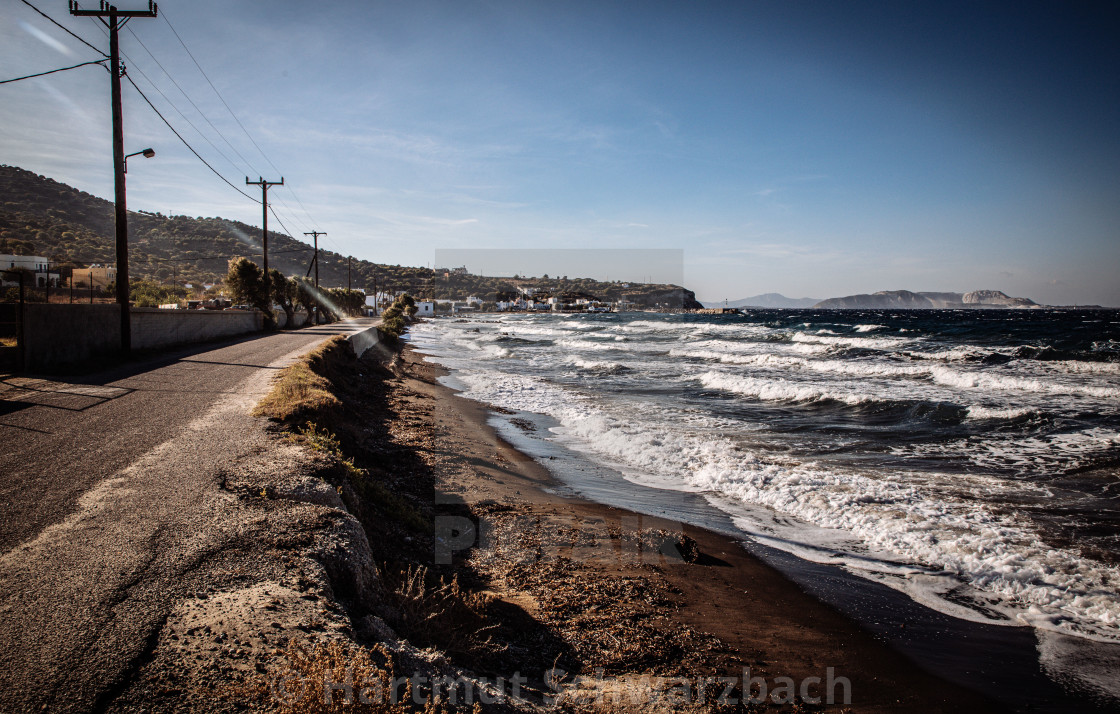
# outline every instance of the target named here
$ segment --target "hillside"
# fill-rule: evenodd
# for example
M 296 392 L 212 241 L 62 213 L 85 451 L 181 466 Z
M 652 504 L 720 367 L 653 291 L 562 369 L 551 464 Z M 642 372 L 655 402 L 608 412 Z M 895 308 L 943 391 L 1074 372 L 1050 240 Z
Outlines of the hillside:
M 0 165 L 0 253 L 44 255 L 63 268 L 115 262 L 113 203 L 54 180 L 17 167 Z M 225 275 L 229 258 L 243 256 L 260 261 L 260 228 L 217 217 L 170 216 L 134 211 L 129 213 L 130 276 L 177 284 L 219 283 Z M 488 301 L 500 292 L 516 292 L 519 287 L 552 293 L 579 292 L 607 300 L 626 298 L 641 305 L 698 308 L 693 292 L 675 285 L 630 285 L 579 278 L 506 278 L 451 274 L 445 271 L 377 263 L 356 259 L 352 261 L 352 286 L 370 292 L 376 289 L 406 290 L 415 295 L 438 299 L 463 299 L 472 294 Z M 308 244 L 272 230 L 269 234 L 269 265 L 288 275 L 306 275 L 314 249 Z M 320 249 L 319 281 L 328 287 L 347 286 L 347 256 Z

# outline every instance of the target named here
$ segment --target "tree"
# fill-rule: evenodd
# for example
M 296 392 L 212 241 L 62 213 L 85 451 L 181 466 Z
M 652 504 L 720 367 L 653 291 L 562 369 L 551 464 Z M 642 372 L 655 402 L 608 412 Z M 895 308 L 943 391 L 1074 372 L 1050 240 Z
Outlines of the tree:
M 264 287 L 261 268 L 247 258 L 241 257 L 229 260 L 229 267 L 226 278 L 226 284 L 235 303 L 252 305 L 271 316 L 270 305 Z
M 299 305 L 307 312 L 309 321 L 318 306 L 319 302 L 315 294 L 313 282 L 308 278 L 304 277 L 298 279 L 297 286 L 297 294 L 296 299 Z
M 157 307 L 163 304 L 178 303 L 187 297 L 186 289 L 176 286 L 168 286 L 145 280 L 130 281 L 130 301 L 137 307 Z
M 270 269 L 271 296 L 273 301 L 281 306 L 286 316 L 285 327 L 291 328 L 294 323 L 295 308 L 298 295 L 298 287 L 295 279 L 286 277 L 278 269 Z

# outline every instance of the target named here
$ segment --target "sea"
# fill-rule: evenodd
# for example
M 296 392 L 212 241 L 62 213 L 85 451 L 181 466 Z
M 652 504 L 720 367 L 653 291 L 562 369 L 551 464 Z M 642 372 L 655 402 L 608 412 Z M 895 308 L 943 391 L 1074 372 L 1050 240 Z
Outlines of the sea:
M 604 493 L 641 492 L 643 504 L 701 502 L 749 548 L 839 606 L 911 654 L 955 647 L 944 632 L 960 632 L 959 680 L 976 687 L 1006 687 L 994 662 L 980 682 L 967 680 L 981 658 L 1006 650 L 1005 662 L 1027 656 L 1029 674 L 1107 708 L 1120 703 L 1120 310 L 787 310 L 713 315 L 643 313 L 478 315 L 431 319 L 411 327 L 413 346 L 450 371 L 444 381 L 465 396 L 496 408 L 492 422 L 520 448 L 538 458 L 574 491 L 601 501 Z M 883 590 L 906 602 L 894 619 L 926 621 L 938 647 L 894 636 L 887 607 L 860 607 L 857 603 Z M 710 526 L 693 508 L 665 508 L 661 512 Z M 969 655 L 970 631 L 993 643 Z M 1052 696 L 1044 683 L 1025 698 Z M 1011 700 L 1012 708 L 1033 708 L 1037 702 Z

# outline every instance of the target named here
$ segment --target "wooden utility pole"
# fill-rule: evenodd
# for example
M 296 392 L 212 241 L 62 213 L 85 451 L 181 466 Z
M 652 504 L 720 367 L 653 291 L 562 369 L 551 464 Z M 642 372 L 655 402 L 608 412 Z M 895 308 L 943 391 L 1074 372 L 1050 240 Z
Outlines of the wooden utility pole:
M 120 61 L 118 31 L 132 17 L 153 18 L 157 17 L 157 6 L 149 0 L 149 8 L 145 11 L 120 11 L 102 0 L 99 10 L 81 10 L 75 0 L 70 0 L 69 9 L 71 15 L 97 17 L 108 28 L 110 36 L 110 61 L 114 175 L 115 183 L 115 229 L 117 273 L 116 278 L 116 297 L 121 310 L 120 321 L 121 352 L 127 354 L 131 351 L 131 333 L 129 293 L 127 210 L 125 179 L 125 158 L 123 136 L 123 116 L 120 78 L 125 73 Z
M 314 284 L 316 292 L 316 303 L 317 303 L 319 298 L 319 269 L 318 260 L 319 256 L 318 243 L 318 236 L 328 234 L 326 232 L 310 231 L 303 234 L 313 236 L 314 244 L 314 257 L 313 261 L 314 267 Z M 319 310 L 317 305 L 316 306 L 315 324 L 318 324 Z
M 305 232 L 304 235 L 309 235 L 313 237 L 314 243 L 314 263 L 315 271 L 314 284 L 317 291 L 319 287 L 319 279 L 318 260 L 319 256 L 318 243 L 318 236 L 328 234 L 325 232 L 311 231 L 313 232 Z
M 252 182 L 246 177 L 246 185 L 256 185 L 262 188 L 263 225 L 262 232 L 262 251 L 264 278 L 267 299 L 271 305 L 271 296 L 268 257 L 268 201 L 267 196 L 269 187 L 276 185 L 284 185 L 284 179 L 282 176 L 279 182 L 271 181 L 267 181 L 260 177 L 257 182 Z

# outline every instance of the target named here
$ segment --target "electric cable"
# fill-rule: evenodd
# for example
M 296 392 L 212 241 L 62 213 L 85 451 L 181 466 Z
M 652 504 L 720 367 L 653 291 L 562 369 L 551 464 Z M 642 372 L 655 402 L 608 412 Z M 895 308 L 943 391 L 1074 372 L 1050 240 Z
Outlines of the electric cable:
M 258 204 L 262 202 L 243 191 L 227 179 L 220 173 L 195 150 L 169 122 L 128 75 L 124 76 L 156 114 L 192 153 L 218 177 L 241 195 Z
M 0 80 L 0 84 L 5 84 L 43 76 L 55 73 L 95 64 L 101 64 L 108 59 L 102 59 L 82 63 L 80 64 L 38 73 L 16 78 L 4 80 Z

